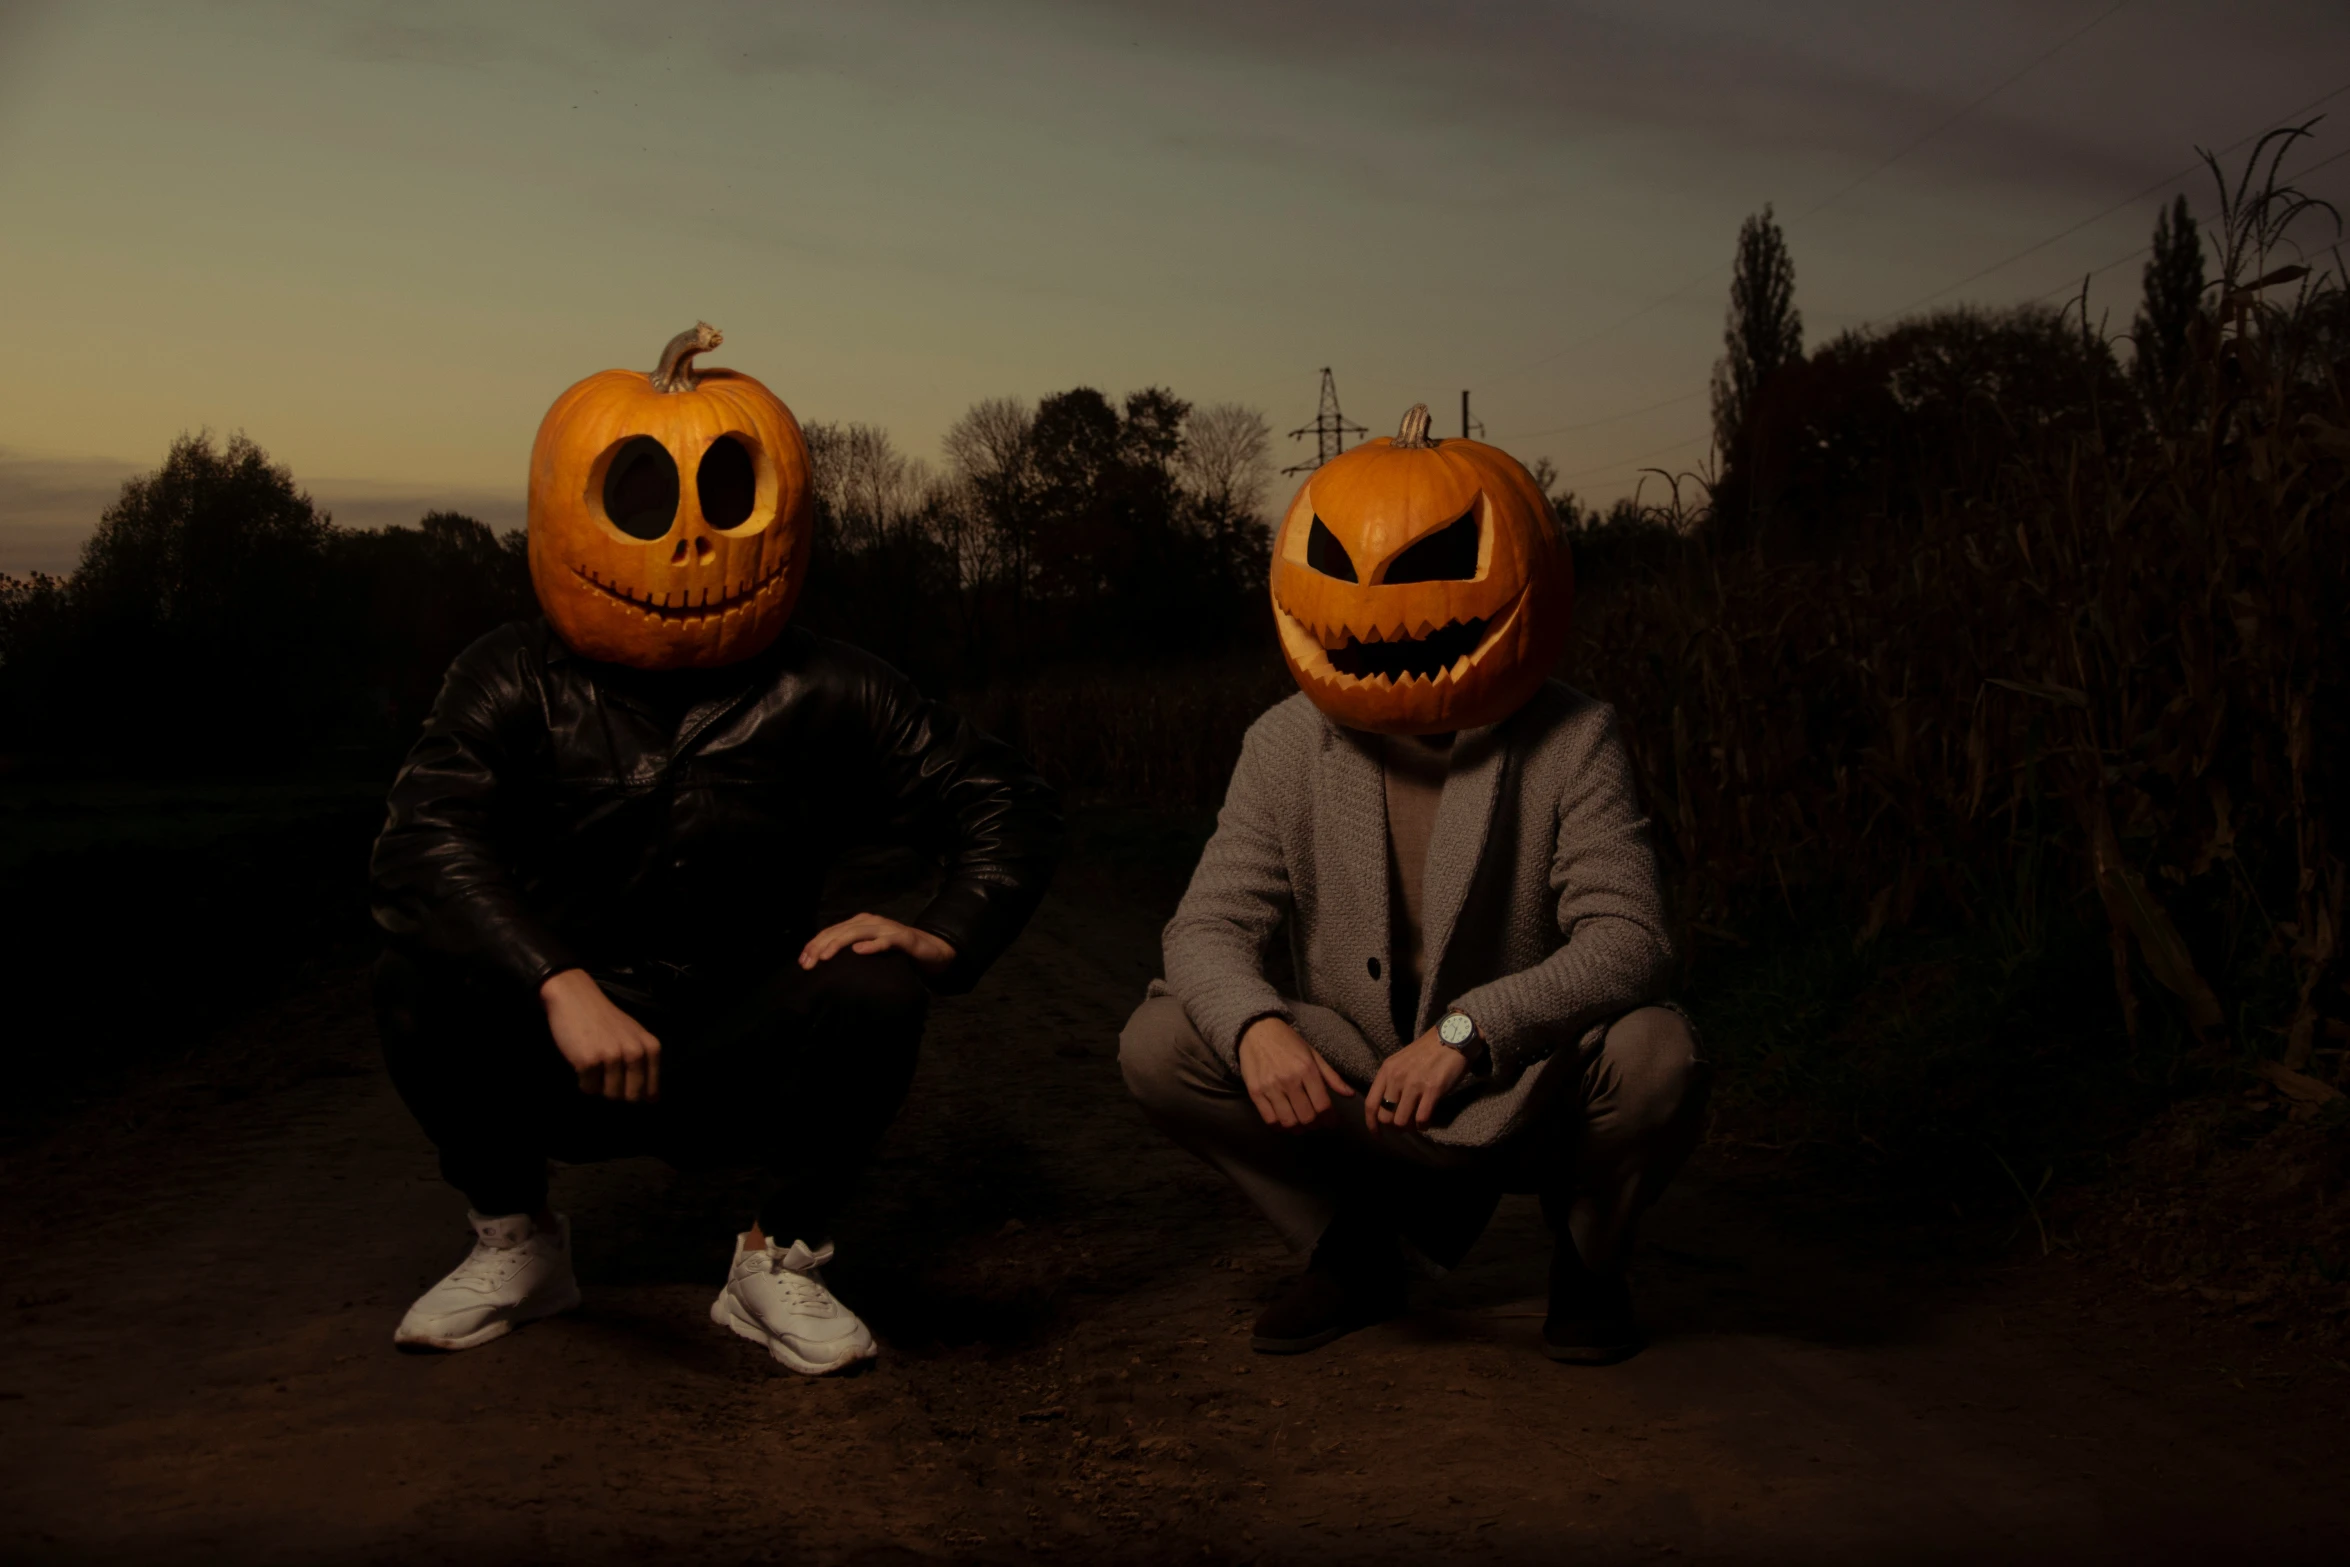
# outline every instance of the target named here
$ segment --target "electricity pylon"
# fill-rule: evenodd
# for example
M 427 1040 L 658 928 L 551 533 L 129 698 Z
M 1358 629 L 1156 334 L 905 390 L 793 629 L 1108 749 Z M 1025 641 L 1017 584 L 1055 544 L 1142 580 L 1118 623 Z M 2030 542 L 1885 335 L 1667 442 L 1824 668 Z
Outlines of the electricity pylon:
M 1326 366 L 1322 371 L 1319 409 L 1314 422 L 1289 433 L 1289 439 L 1302 439 L 1310 434 L 1317 439 L 1317 453 L 1313 459 L 1282 470 L 1285 475 L 1312 471 L 1342 452 L 1348 435 L 1367 436 L 1368 427 L 1349 422 L 1340 409 L 1332 370 Z

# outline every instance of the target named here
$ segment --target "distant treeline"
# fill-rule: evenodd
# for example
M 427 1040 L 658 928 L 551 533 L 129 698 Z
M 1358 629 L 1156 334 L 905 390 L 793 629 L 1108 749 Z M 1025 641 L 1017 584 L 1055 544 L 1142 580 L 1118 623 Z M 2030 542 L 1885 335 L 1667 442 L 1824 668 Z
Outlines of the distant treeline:
M 249 438 L 177 440 L 157 471 L 127 482 L 67 578 L 0 579 L 0 751 L 14 763 L 159 773 L 277 768 L 334 751 L 378 758 L 412 739 L 451 657 L 492 626 L 537 613 L 520 531 L 500 536 L 472 517 L 435 511 L 414 527 L 361 530 L 338 526 Z M 1270 646 L 1260 602 L 1269 547 L 1262 519 L 1269 436 L 1261 415 L 1229 404 L 1198 409 L 1158 388 L 1112 400 L 1084 387 L 1027 404 L 983 401 L 950 430 L 943 471 L 905 457 L 869 425 L 809 424 L 816 494 L 816 550 L 800 620 L 880 652 L 932 687 L 963 695 L 1072 664 L 1163 664 Z
M 978 403 L 948 432 L 942 466 L 909 457 L 872 425 L 809 422 L 818 533 L 802 623 L 870 648 L 1057 759 L 1071 783 L 1162 800 L 1211 795 L 1250 715 L 1281 691 L 1263 598 L 1273 486 L 1268 425 L 1253 409 L 1193 405 L 1159 388 L 1114 400 L 1081 387 L 1030 405 L 1004 398 Z M 290 473 L 242 436 L 181 438 L 156 471 L 126 483 L 68 578 L 0 578 L 0 753 L 16 764 L 161 773 L 261 769 L 337 752 L 377 766 L 411 739 L 451 657 L 493 625 L 536 614 L 521 538 L 448 511 L 382 531 L 339 527 L 318 510 Z M 1715 480 L 1659 474 L 1603 511 L 1559 490 L 1547 459 L 1532 464 L 1572 536 L 1585 624 L 1632 591 L 1664 604 L 1733 558 L 1776 568 L 1924 537 L 1944 518 L 1997 492 L 2019 460 L 2092 441 L 2108 452 L 2209 427 L 2207 403 L 2243 390 L 2214 311 L 2188 320 L 2160 377 L 2063 311 L 1944 310 L 1785 357 L 1756 379 Z M 2295 362 L 2318 365 L 2347 338 L 2339 292 L 2323 290 L 2263 330 L 2292 336 Z M 1179 726 L 1119 695 L 1079 695 L 1130 684 L 1164 695 L 1190 716 Z M 1592 684 L 1595 660 L 1662 658 L 1662 646 L 1595 649 L 1567 672 Z

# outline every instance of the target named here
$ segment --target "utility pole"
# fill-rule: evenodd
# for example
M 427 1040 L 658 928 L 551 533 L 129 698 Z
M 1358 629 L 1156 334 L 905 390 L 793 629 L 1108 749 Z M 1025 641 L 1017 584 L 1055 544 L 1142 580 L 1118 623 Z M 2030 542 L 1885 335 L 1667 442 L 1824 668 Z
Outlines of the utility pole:
M 1464 388 L 1461 394 L 1461 439 L 1469 439 L 1473 435 L 1482 437 L 1485 433 L 1485 427 L 1481 421 L 1473 419 L 1470 410 L 1470 391 Z
M 1342 452 L 1348 435 L 1364 436 L 1369 433 L 1367 427 L 1347 421 L 1340 409 L 1332 370 L 1325 366 L 1321 372 L 1320 402 L 1316 418 L 1312 423 L 1289 433 L 1289 439 L 1302 439 L 1310 434 L 1317 439 L 1317 452 L 1315 458 L 1282 470 L 1285 475 L 1312 471 Z

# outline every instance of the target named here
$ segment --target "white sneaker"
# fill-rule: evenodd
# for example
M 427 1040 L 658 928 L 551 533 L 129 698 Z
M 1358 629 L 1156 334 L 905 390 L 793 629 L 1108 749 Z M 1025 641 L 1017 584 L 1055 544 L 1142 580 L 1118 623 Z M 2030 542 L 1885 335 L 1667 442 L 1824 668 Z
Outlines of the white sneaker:
M 748 1236 L 739 1234 L 728 1281 L 709 1312 L 713 1322 L 766 1347 L 773 1359 L 802 1374 L 823 1375 L 876 1356 L 876 1344 L 864 1324 L 829 1292 L 817 1270 L 834 1256 L 830 1241 L 813 1251 L 796 1239 L 789 1247 L 747 1248 Z
M 529 1214 L 488 1217 L 468 1211 L 477 1239 L 470 1256 L 411 1306 L 394 1333 L 395 1343 L 451 1350 L 468 1349 L 508 1334 L 516 1325 L 573 1308 L 582 1298 L 572 1270 L 568 1218 L 559 1214 L 555 1232 L 537 1230 Z

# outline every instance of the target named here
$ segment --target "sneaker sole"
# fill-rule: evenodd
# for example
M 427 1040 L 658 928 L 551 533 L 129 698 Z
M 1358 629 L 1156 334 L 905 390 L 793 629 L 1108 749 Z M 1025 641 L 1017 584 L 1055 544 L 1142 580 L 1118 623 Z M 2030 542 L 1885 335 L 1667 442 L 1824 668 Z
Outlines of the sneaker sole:
M 407 1350 L 453 1352 L 477 1347 L 507 1335 L 519 1326 L 574 1309 L 581 1304 L 582 1296 L 574 1280 L 564 1291 L 549 1301 L 528 1303 L 468 1334 L 452 1336 L 409 1335 L 395 1329 L 395 1347 Z
M 722 1291 L 713 1303 L 710 1314 L 714 1323 L 727 1328 L 738 1336 L 765 1347 L 773 1359 L 799 1374 L 811 1376 L 829 1375 L 874 1359 L 878 1350 L 869 1337 L 863 1348 L 841 1359 L 827 1363 L 812 1361 L 794 1351 L 782 1340 L 770 1333 L 740 1309 L 730 1291 Z

